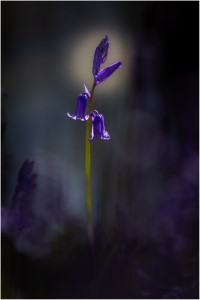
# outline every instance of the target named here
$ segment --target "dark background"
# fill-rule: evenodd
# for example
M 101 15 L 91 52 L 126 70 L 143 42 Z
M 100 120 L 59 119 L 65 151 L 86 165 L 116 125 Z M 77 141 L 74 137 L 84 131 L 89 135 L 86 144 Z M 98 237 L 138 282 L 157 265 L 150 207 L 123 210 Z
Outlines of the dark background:
M 34 171 L 38 175 L 36 188 L 29 193 L 24 192 L 23 200 L 34 214 L 34 222 L 27 230 L 26 226 L 8 233 L 4 229 L 9 216 L 2 214 L 2 298 L 198 298 L 199 218 L 198 193 L 199 139 L 198 125 L 199 46 L 199 5 L 198 1 L 170 2 L 3 2 L 1 4 L 1 62 L 2 66 L 1 77 L 2 95 L 1 99 L 2 157 L 2 212 L 12 212 L 12 203 L 19 170 L 26 159 L 34 160 Z M 87 241 L 84 176 L 84 144 L 85 124 L 65 117 L 67 112 L 73 113 L 77 97 L 83 90 L 83 79 L 91 88 L 92 80 L 91 70 L 94 50 L 106 33 L 110 38 L 109 64 L 120 59 L 124 66 L 96 90 L 96 108 L 104 114 L 106 127 L 112 138 L 108 141 L 99 141 L 92 144 L 92 187 L 95 235 L 94 252 Z

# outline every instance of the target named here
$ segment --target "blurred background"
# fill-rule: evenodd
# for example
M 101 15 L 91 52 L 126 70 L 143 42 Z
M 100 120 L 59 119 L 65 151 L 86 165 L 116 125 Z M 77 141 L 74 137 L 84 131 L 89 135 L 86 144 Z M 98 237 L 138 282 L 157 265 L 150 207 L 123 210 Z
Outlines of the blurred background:
M 1 3 L 1 149 L 1 169 L 2 175 L 1 196 L 1 228 L 2 298 L 198 298 L 199 234 L 199 179 L 198 175 L 199 157 L 198 107 L 199 93 L 199 7 L 198 1 L 184 2 L 5 2 Z M 107 33 L 110 39 L 110 48 L 106 66 L 119 60 L 124 65 L 106 81 L 100 84 L 95 91 L 94 108 L 104 115 L 106 129 L 111 136 L 110 141 L 97 141 L 91 145 L 92 175 L 92 196 L 95 239 L 93 253 L 87 237 L 84 165 L 85 135 L 85 123 L 67 118 L 66 113 L 74 113 L 77 97 L 83 90 L 83 81 L 90 90 L 92 86 L 92 65 L 95 48 Z

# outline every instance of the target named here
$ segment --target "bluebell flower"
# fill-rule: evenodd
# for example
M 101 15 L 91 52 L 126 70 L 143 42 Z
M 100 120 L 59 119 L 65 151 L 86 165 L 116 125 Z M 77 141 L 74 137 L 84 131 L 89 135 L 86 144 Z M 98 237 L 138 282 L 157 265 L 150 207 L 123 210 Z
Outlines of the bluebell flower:
M 97 47 L 94 54 L 93 65 L 93 72 L 94 80 L 91 92 L 89 91 L 84 82 L 84 93 L 79 95 L 77 102 L 75 113 L 73 115 L 67 114 L 69 117 L 75 120 L 79 119 L 83 121 L 87 121 L 91 115 L 92 121 L 92 132 L 90 136 L 91 137 L 90 142 L 99 139 L 103 139 L 107 140 L 110 139 L 110 135 L 108 133 L 105 129 L 104 121 L 104 117 L 96 111 L 91 112 L 94 92 L 96 86 L 110 77 L 122 64 L 122 62 L 118 61 L 108 66 L 102 70 L 100 70 L 101 65 L 105 63 L 108 55 L 109 43 L 109 39 L 107 35 L 101 41 Z
M 107 34 L 106 37 L 102 40 L 98 46 L 95 51 L 93 62 L 93 72 L 94 78 L 97 75 L 100 69 L 101 64 L 102 64 L 106 61 L 108 53 L 109 44 L 109 40 Z
M 90 116 L 85 113 L 87 113 L 87 109 L 88 101 L 90 95 L 87 94 L 89 93 L 83 93 L 78 96 L 76 108 L 75 113 L 72 115 L 71 116 L 68 112 L 67 114 L 69 117 L 75 120 L 79 119 L 79 120 L 83 121 L 87 121 L 89 117 Z
M 109 78 L 113 73 L 115 71 L 120 67 L 121 67 L 122 63 L 120 62 L 115 62 L 115 63 L 107 67 L 99 72 L 96 77 L 96 85 L 97 85 L 102 82 Z
M 90 115 L 92 119 L 92 131 L 90 137 L 92 138 L 88 141 L 92 142 L 99 139 L 108 140 L 110 139 L 110 135 L 108 133 L 105 129 L 104 118 L 102 114 L 99 114 L 96 110 L 91 113 L 90 114 Z

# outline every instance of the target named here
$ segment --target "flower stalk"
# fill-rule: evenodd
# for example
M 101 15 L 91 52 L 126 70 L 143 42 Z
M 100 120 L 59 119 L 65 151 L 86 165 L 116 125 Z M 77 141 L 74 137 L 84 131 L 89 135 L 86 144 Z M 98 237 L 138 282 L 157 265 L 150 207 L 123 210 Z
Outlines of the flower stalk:
M 101 113 L 100 115 L 97 110 L 93 110 L 92 104 L 95 87 L 101 83 L 109 78 L 122 64 L 120 61 L 118 61 L 111 65 L 101 70 L 100 69 L 102 64 L 104 64 L 106 60 L 108 55 L 109 45 L 109 40 L 108 35 L 100 42 L 95 51 L 93 61 L 93 67 L 92 71 L 94 80 L 91 92 L 89 91 L 84 82 L 84 93 L 82 93 L 78 96 L 76 108 L 74 115 L 67 113 L 68 117 L 72 118 L 73 120 L 77 120 L 86 121 L 86 128 L 85 151 L 85 166 L 86 188 L 86 199 L 87 221 L 87 228 L 89 241 L 93 244 L 94 237 L 93 230 L 92 207 L 91 182 L 91 142 L 98 140 L 109 140 L 110 136 L 106 130 L 105 131 L 104 117 Z
M 93 244 L 94 235 L 93 234 L 93 228 L 92 209 L 92 205 L 91 186 L 91 147 L 89 142 L 91 129 L 91 118 L 89 118 L 89 119 L 86 123 L 86 130 L 85 149 L 85 167 L 86 187 L 86 200 L 87 220 L 87 229 L 89 241 Z M 95 79 L 94 82 L 91 92 L 89 100 L 88 111 L 90 112 L 92 109 L 92 102 L 94 93 L 95 85 Z

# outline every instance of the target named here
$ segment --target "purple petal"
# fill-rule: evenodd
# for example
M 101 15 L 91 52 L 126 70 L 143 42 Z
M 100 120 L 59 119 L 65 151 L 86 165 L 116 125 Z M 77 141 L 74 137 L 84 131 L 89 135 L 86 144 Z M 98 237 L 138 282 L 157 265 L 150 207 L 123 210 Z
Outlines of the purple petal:
M 97 47 L 95 51 L 93 62 L 93 76 L 96 76 L 99 71 L 101 64 L 101 59 L 102 61 L 101 55 L 101 51 L 99 47 Z
M 85 115 L 85 117 L 83 118 L 78 117 L 74 114 L 75 115 L 69 115 L 71 114 L 67 113 L 67 116 L 73 119 L 73 120 L 77 120 L 86 121 L 89 119 L 89 115 Z
M 105 131 L 104 119 L 103 115 L 100 114 L 96 111 L 94 111 L 90 114 L 92 118 L 92 131 L 90 137 L 92 138 L 88 141 L 91 142 L 92 142 L 99 139 L 107 140 L 110 139 L 110 136 L 106 130 Z
M 100 49 L 104 50 L 103 49 L 108 45 L 109 45 L 109 39 L 107 34 L 106 37 L 103 39 L 102 40 L 99 44 Z
M 104 63 L 106 60 L 108 55 L 109 43 L 109 39 L 107 34 L 106 37 L 100 42 L 99 47 L 101 49 L 101 53 L 102 61 L 101 63 Z
M 95 51 L 93 62 L 93 76 L 95 77 L 98 73 L 100 69 L 101 64 L 102 64 L 106 61 L 108 54 L 109 44 L 109 40 L 107 34 L 106 36 L 99 44 Z
M 11 207 L 12 208 L 17 207 L 15 206 L 20 205 L 21 201 L 22 198 L 27 196 L 28 194 L 32 193 L 36 186 L 37 173 L 32 173 L 33 171 L 34 161 L 32 161 L 26 160 L 23 164 L 18 174 L 17 183 L 16 185 L 14 194 L 12 198 Z
M 99 72 L 96 77 L 96 83 L 97 85 L 102 82 L 109 78 L 113 73 L 115 71 L 120 67 L 121 67 L 122 63 L 121 62 L 117 62 L 107 67 Z
M 10 212 L 5 208 L 3 207 L 1 207 L 1 232 L 7 235 L 8 235 L 12 233 L 12 221 Z
M 75 113 L 72 115 L 71 116 L 68 112 L 67 114 L 69 117 L 75 120 L 80 119 L 78 120 L 84 121 L 88 121 L 86 120 L 90 117 L 87 115 L 86 114 L 88 101 L 89 97 L 87 93 L 82 93 L 84 94 L 80 94 L 77 100 L 77 103 Z
M 26 160 L 23 164 L 18 174 L 18 181 L 23 180 L 25 178 L 27 178 L 32 171 L 33 169 L 34 161 L 32 161 Z

